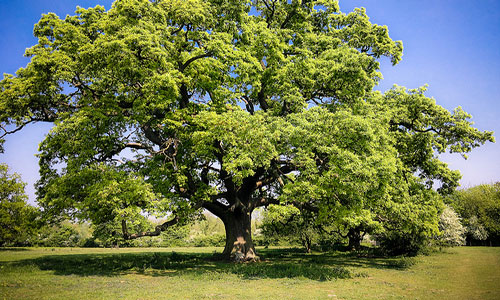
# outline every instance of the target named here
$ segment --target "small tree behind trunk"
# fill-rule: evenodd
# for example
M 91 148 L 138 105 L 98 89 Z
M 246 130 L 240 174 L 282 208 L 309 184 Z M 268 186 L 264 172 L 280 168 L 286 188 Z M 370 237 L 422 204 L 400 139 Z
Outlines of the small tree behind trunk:
M 312 243 L 311 238 L 306 234 L 302 234 L 302 238 L 301 239 L 303 246 L 304 246 L 307 253 L 311 253 Z
M 360 244 L 363 237 L 360 230 L 356 228 L 352 229 L 349 229 L 348 233 L 348 237 L 349 241 L 348 247 L 350 250 L 354 250 L 356 251 L 360 250 L 361 247 Z

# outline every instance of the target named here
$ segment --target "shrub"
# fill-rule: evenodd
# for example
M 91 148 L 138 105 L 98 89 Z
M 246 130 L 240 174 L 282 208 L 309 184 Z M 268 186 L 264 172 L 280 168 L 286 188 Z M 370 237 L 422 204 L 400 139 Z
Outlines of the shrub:
M 429 239 L 427 235 L 421 232 L 409 232 L 395 231 L 391 231 L 381 235 L 377 235 L 377 240 L 380 241 L 380 246 L 382 250 L 385 254 L 393 256 L 402 255 L 413 256 L 427 252 L 428 252 L 430 245 Z
M 39 232 L 34 241 L 33 241 L 35 245 L 39 246 L 48 247 L 77 247 L 82 245 L 84 238 L 77 230 L 72 224 L 65 222 L 59 225 L 50 225 L 42 227 Z
M 195 236 L 191 242 L 189 243 L 193 246 L 198 247 L 223 247 L 225 244 L 225 234 L 219 233 L 214 233 L 216 234 L 208 235 L 201 235 Z

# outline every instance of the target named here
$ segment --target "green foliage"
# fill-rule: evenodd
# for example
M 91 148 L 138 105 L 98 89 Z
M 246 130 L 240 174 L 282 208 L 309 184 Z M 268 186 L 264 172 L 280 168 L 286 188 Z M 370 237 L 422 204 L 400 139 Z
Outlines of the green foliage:
M 13 246 L 26 245 L 30 243 L 30 236 L 36 228 L 36 219 L 39 213 L 37 209 L 26 203 L 27 197 L 24 190 L 25 184 L 17 173 L 9 174 L 9 170 L 7 164 L 0 164 L 0 246 Z
M 191 225 L 186 225 L 182 226 L 174 226 L 169 228 L 160 235 L 161 242 L 159 246 L 166 247 L 183 247 L 188 246 L 188 240 L 190 235 Z M 136 241 L 139 242 L 140 240 Z
M 466 234 L 470 237 L 471 240 L 485 241 L 488 237 L 489 236 L 487 231 L 483 225 L 479 222 L 478 218 L 474 215 L 467 220 Z
M 270 205 L 264 212 L 264 214 L 260 228 L 264 237 L 264 242 L 269 245 L 277 245 L 284 242 L 289 245 L 299 244 L 303 246 L 307 252 L 310 252 L 312 247 L 318 243 L 319 235 L 319 228 L 314 226 L 314 219 L 306 212 L 302 212 L 292 206 L 286 206 Z
M 376 240 L 380 242 L 380 245 L 385 252 L 391 255 L 414 255 L 427 250 L 431 243 L 433 237 L 439 234 L 439 213 L 443 204 L 442 198 L 437 192 L 427 189 L 422 185 L 417 182 L 410 187 L 409 195 L 406 197 L 397 198 L 393 201 L 385 202 L 380 214 L 383 219 L 384 230 L 380 233 L 376 235 Z
M 371 23 L 363 8 L 347 14 L 340 12 L 337 1 L 274 1 L 272 5 L 264 1 L 220 0 L 163 1 L 117 0 L 109 11 L 100 6 L 88 9 L 78 8 L 75 15 L 61 18 L 52 13 L 44 15 L 33 29 L 39 43 L 26 50 L 29 64 L 0 81 L 0 125 L 21 127 L 33 122 L 52 122 L 54 127 L 40 145 L 40 180 L 38 184 L 39 204 L 47 214 L 92 222 L 96 227 L 94 232 L 104 244 L 120 244 L 119 232 L 126 239 L 159 234 L 173 223 L 185 224 L 196 219 L 203 207 L 225 221 L 244 220 L 257 206 L 292 205 L 301 210 L 312 208 L 315 224 L 333 224 L 343 230 L 378 234 L 388 240 L 411 239 L 411 249 L 437 232 L 439 202 L 431 190 L 434 181 L 441 183 L 440 193 L 446 194 L 457 186 L 460 175 L 438 159 L 437 154 L 447 151 L 464 154 L 494 138 L 491 132 L 481 132 L 471 126 L 470 115 L 457 108 L 452 114 L 424 95 L 425 87 L 413 90 L 396 87 L 384 93 L 372 91 L 381 78 L 378 59 L 385 55 L 396 65 L 402 58 L 402 42 L 391 40 L 387 27 Z M 148 216 L 174 218 L 155 228 L 148 224 Z M 241 235 L 251 229 L 228 231 Z M 248 251 L 254 249 L 248 239 Z M 226 235 L 230 239 L 242 238 Z
M 121 220 L 127 220 L 132 221 L 130 225 L 136 227 L 144 227 L 148 219 L 141 213 L 145 211 L 152 214 L 159 209 L 163 209 L 166 201 L 152 192 L 150 184 L 145 184 L 142 178 L 132 173 L 128 173 L 115 171 L 111 168 L 101 164 L 96 164 L 76 173 L 70 173 L 52 179 L 53 185 L 38 189 L 39 195 L 48 201 L 40 201 L 48 215 L 62 216 L 74 218 L 81 220 L 89 220 L 98 227 L 96 231 L 105 234 L 117 235 L 121 230 Z
M 500 183 L 486 184 L 480 185 L 464 190 L 458 191 L 447 199 L 460 216 L 466 228 L 466 232 L 468 244 L 477 243 L 483 241 L 488 244 L 500 245 Z
M 295 207 L 290 205 L 286 206 L 274 205 L 270 205 L 263 213 L 262 221 L 259 227 L 262 237 L 259 245 L 279 245 L 292 246 L 299 245 L 303 247 L 306 252 L 310 253 L 312 249 L 323 250 L 331 250 L 334 244 L 342 243 L 345 238 L 340 232 L 339 228 L 331 225 L 317 223 L 317 214 L 304 210 L 300 211 Z
M 36 235 L 33 239 L 33 245 L 45 247 L 77 247 L 86 246 L 85 244 L 90 237 L 89 224 L 71 224 L 68 220 L 58 225 L 48 225 L 44 226 L 38 231 Z
M 213 216 L 207 215 L 203 215 L 201 219 L 195 222 L 190 228 L 189 236 L 186 242 L 189 246 L 202 247 L 223 247 L 225 243 L 225 233 L 224 226 L 221 221 Z
M 198 247 L 223 247 L 225 244 L 226 237 L 224 233 L 217 233 L 219 234 L 215 234 L 207 236 L 195 236 L 190 244 L 193 246 Z
M 466 153 L 488 141 L 494 142 L 493 133 L 488 131 L 482 132 L 473 127 L 473 123 L 469 120 L 471 116 L 458 107 L 451 113 L 444 108 L 436 104 L 435 100 L 424 95 L 426 87 L 411 90 L 396 86 L 384 94 L 382 98 L 385 106 L 391 107 L 391 118 L 389 122 L 392 134 L 396 140 L 395 146 L 405 167 L 413 174 L 417 174 L 429 188 L 437 181 L 442 185 L 437 189 L 443 194 L 451 193 L 457 186 L 460 176 L 460 172 L 450 170 L 445 163 L 439 161 L 437 154 L 446 152 L 459 153 L 466 159 Z

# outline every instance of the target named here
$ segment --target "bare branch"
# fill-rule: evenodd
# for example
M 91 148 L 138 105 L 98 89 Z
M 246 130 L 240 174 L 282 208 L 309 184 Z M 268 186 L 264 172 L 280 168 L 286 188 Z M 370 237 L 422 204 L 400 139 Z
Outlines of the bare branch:
M 0 127 L 4 132 L 1 136 L 0 134 L 0 138 L 2 138 L 9 134 L 12 134 L 19 131 L 25 127 L 27 125 L 35 121 L 34 119 L 30 119 L 30 120 L 25 122 L 18 127 L 13 130 L 9 131 L 3 126 L 0 125 Z
M 152 153 L 153 151 L 151 147 L 147 145 L 145 145 L 141 143 L 134 142 L 130 142 L 123 145 L 127 148 L 131 148 L 141 150 L 147 150 L 147 151 Z

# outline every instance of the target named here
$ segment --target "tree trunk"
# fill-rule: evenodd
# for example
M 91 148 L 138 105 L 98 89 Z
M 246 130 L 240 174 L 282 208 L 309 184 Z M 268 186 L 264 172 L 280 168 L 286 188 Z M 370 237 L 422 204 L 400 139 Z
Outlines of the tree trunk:
M 349 242 L 348 247 L 350 250 L 354 250 L 358 251 L 359 250 L 361 246 L 360 245 L 362 237 L 361 235 L 361 231 L 356 229 L 349 229 L 348 236 Z
M 226 235 L 226 244 L 222 255 L 227 259 L 234 262 L 240 262 L 255 261 L 259 259 L 256 253 L 251 234 L 251 212 L 246 212 L 239 210 L 235 210 L 234 212 L 226 214 L 222 219 L 225 227 Z
M 310 254 L 312 251 L 311 246 L 311 242 L 308 238 L 306 241 L 306 246 L 305 244 L 306 250 L 306 252 Z
M 301 240 L 302 241 L 302 245 L 305 247 L 306 253 L 310 253 L 312 252 L 311 250 L 312 242 L 308 235 L 305 233 L 303 233 Z

